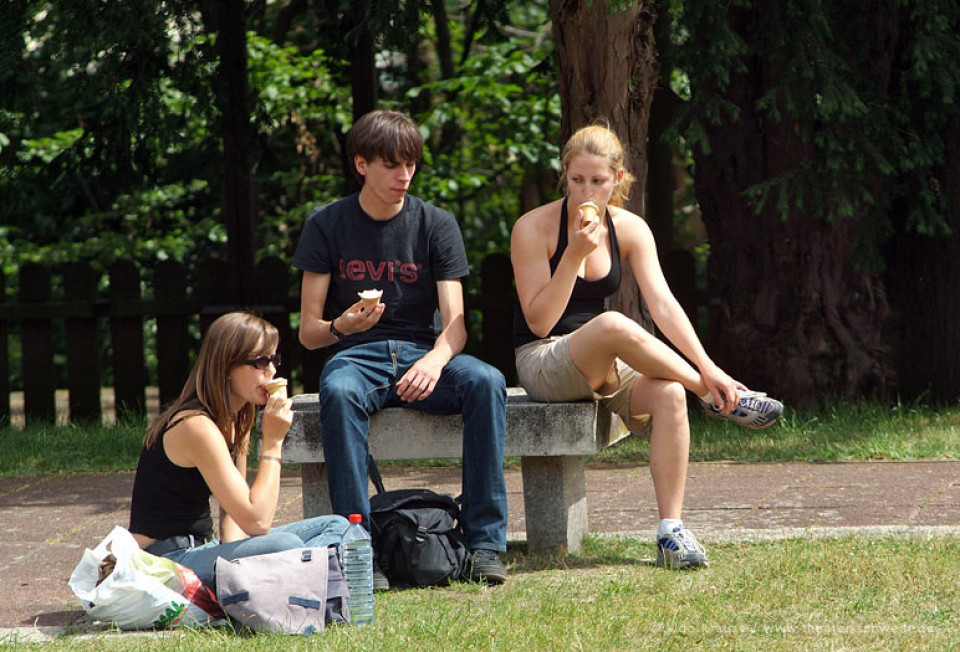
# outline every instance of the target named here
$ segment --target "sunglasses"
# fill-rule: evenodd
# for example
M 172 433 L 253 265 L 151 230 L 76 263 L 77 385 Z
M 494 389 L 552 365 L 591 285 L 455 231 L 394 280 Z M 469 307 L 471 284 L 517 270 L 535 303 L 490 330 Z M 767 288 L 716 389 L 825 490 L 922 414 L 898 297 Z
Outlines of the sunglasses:
M 279 352 L 277 352 L 271 356 L 259 356 L 253 359 L 247 360 L 246 359 L 245 364 L 252 366 L 259 370 L 266 370 L 271 363 L 278 369 L 281 364 L 281 356 Z

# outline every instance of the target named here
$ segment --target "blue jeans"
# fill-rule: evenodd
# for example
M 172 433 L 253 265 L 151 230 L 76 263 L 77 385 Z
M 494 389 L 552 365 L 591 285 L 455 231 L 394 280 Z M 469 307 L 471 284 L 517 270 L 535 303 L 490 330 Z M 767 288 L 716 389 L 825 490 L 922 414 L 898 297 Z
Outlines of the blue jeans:
M 268 534 L 244 539 L 228 543 L 210 542 L 200 546 L 171 551 L 163 556 L 194 571 L 201 581 L 216 594 L 215 562 L 217 558 L 234 559 L 306 547 L 324 548 L 331 545 L 338 546 L 349 525 L 346 519 L 336 515 L 325 515 L 272 528 Z
M 387 407 L 404 407 L 432 414 L 463 414 L 462 521 L 467 544 L 470 549 L 506 550 L 507 502 L 503 466 L 506 419 L 506 390 L 504 377 L 497 369 L 469 355 L 458 354 L 445 367 L 432 394 L 422 401 L 404 402 L 397 396 L 396 383 L 412 365 L 430 350 L 426 345 L 412 342 L 390 340 L 356 345 L 336 354 L 326 363 L 320 379 L 321 433 L 333 512 L 342 515 L 360 513 L 369 532 L 368 461 L 368 430 L 371 415 Z

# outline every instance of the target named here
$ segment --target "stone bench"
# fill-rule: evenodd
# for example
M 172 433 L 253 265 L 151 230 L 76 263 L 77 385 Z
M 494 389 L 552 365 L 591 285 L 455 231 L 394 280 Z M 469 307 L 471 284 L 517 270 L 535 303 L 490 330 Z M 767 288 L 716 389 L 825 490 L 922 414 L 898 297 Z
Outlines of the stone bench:
M 521 458 L 527 543 L 531 550 L 557 549 L 578 552 L 584 534 L 588 532 L 584 459 L 630 435 L 619 418 L 592 402 L 541 403 L 532 401 L 521 388 L 508 388 L 505 456 Z M 411 409 L 389 408 L 372 416 L 369 437 L 370 454 L 377 460 L 400 460 L 462 458 L 462 415 L 443 416 L 429 415 Z M 304 394 L 293 397 L 294 420 L 283 447 L 284 463 L 299 463 L 301 467 L 304 518 L 331 513 L 320 433 L 320 408 L 317 394 Z

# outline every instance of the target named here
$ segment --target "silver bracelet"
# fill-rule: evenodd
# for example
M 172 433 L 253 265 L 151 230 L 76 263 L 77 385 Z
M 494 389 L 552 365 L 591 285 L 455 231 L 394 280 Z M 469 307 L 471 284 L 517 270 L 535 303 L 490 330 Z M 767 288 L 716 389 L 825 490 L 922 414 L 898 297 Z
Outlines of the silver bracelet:
M 267 460 L 275 461 L 282 465 L 282 458 L 278 456 L 268 455 L 264 454 L 260 456 L 260 461 Z

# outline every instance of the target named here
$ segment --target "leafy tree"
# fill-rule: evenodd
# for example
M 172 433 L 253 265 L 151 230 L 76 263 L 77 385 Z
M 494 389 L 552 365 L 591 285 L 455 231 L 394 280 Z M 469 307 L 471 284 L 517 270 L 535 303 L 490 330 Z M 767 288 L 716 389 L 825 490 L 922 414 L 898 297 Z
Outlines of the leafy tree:
M 207 51 L 193 46 L 199 26 L 190 21 L 183 3 L 103 3 L 92 9 L 87 2 L 68 0 L 56 3 L 36 2 L 20 3 L 19 39 L 5 40 L 1 57 L 17 64 L 3 67 L 1 82 L 15 91 L 0 98 L 5 145 L 0 152 L 0 191 L 6 199 L 0 206 L 1 238 L 26 256 L 51 260 L 89 259 L 108 262 L 118 255 L 184 252 L 168 237 L 201 222 L 201 228 L 220 240 L 209 217 L 211 166 L 218 145 L 209 126 L 213 116 L 209 82 L 212 60 Z M 165 252 L 162 241 L 174 246 L 174 252 Z M 141 233 L 150 244 L 134 242 Z
M 956 159 L 949 156 L 945 143 L 956 142 L 958 73 L 954 64 L 960 51 L 960 10 L 955 3 L 903 0 L 824 3 L 796 0 L 773 3 L 739 0 L 729 3 L 675 3 L 674 44 L 667 64 L 683 71 L 690 82 L 682 134 L 694 150 L 696 190 L 710 239 L 709 290 L 716 301 L 712 347 L 719 362 L 746 381 L 779 393 L 798 406 L 833 396 L 891 395 L 904 365 L 895 365 L 885 329 L 891 325 L 891 306 L 883 276 L 885 244 L 894 230 L 955 238 L 957 196 L 943 191 L 956 188 Z M 956 338 L 926 342 L 927 347 L 947 347 L 952 366 L 959 357 Z M 895 289 L 901 315 L 914 304 Z M 959 316 L 954 308 L 944 321 L 955 324 Z M 931 292 L 952 292 L 948 283 Z M 960 390 L 954 376 L 953 397 Z M 908 318 L 905 328 L 918 325 Z
M 558 70 L 563 108 L 562 141 L 566 140 L 577 129 L 599 119 L 608 122 L 624 144 L 626 167 L 638 178 L 627 207 L 639 214 L 644 214 L 647 171 L 647 129 L 653 97 L 658 78 L 653 37 L 653 26 L 656 15 L 650 2 L 638 2 L 598 0 L 581 4 L 578 0 L 551 0 L 551 17 L 557 38 Z M 648 316 L 636 283 L 624 282 L 608 303 L 612 307 L 636 318 L 652 329 L 652 322 Z M 630 271 L 625 269 L 626 279 L 633 279 Z
M 221 77 L 218 2 L 116 3 L 88 15 L 89 3 L 79 0 L 51 3 L 38 0 L 5 8 L 13 34 L 0 48 L 5 65 L 0 82 L 12 91 L 0 99 L 0 193 L 0 243 L 6 272 L 13 276 L 17 260 L 112 262 L 119 257 L 149 262 L 168 257 L 195 261 L 199 256 L 226 255 L 227 229 L 221 207 L 223 164 Z M 359 4 L 315 1 L 246 4 L 249 104 L 257 214 L 252 218 L 258 251 L 290 258 L 304 217 L 313 206 L 344 194 L 350 178 L 342 154 L 343 139 L 354 119 L 356 93 L 377 96 L 381 104 L 412 112 L 427 133 L 427 157 L 416 191 L 452 209 L 461 218 L 474 265 L 486 252 L 506 250 L 511 221 L 521 212 L 520 197 L 533 204 L 551 190 L 560 113 L 555 81 L 551 74 L 552 50 L 545 3 L 371 3 L 357 20 L 378 33 L 375 90 L 358 91 L 352 83 L 351 50 L 344 45 L 345 22 Z

